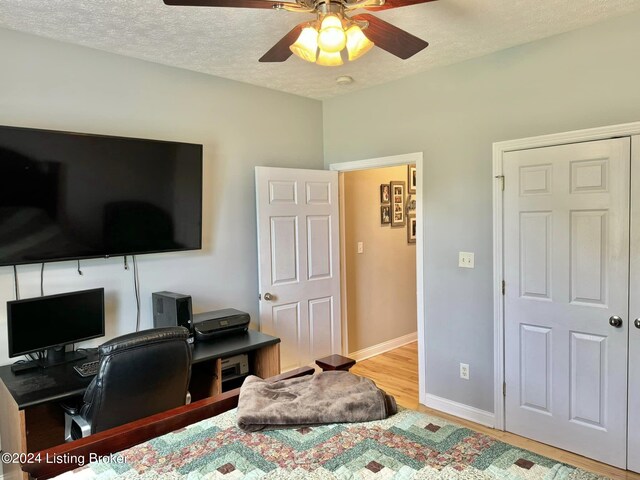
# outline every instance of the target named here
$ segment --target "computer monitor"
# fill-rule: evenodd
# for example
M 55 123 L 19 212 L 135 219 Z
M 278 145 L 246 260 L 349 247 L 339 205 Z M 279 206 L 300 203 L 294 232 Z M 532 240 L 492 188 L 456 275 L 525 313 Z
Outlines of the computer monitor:
M 103 336 L 105 331 L 104 312 L 104 287 L 89 290 L 11 301 L 7 302 L 8 344 L 9 356 L 14 357 L 46 350 L 46 357 L 39 360 L 40 366 L 46 367 L 77 360 L 86 356 L 76 352 L 65 352 L 65 345 Z

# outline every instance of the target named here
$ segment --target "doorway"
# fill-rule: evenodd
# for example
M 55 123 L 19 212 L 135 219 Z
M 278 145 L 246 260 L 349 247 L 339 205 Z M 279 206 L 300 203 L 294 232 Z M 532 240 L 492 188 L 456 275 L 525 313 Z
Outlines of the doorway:
M 343 345 L 347 355 L 359 361 L 400 346 L 417 341 L 416 300 L 416 266 L 415 237 L 410 237 L 411 230 L 415 225 L 415 193 L 409 193 L 407 166 L 394 166 L 340 173 L 341 202 L 344 219 L 344 228 L 341 232 L 342 253 L 344 270 L 343 281 L 343 310 L 346 327 Z
M 425 402 L 425 377 L 423 267 L 423 225 L 422 194 L 423 157 L 421 153 L 410 154 L 329 165 L 331 170 L 340 172 L 342 176 L 340 183 L 341 276 L 342 320 L 342 354 L 356 354 L 357 359 L 363 359 L 411 342 L 417 337 L 418 349 L 418 387 L 420 404 Z M 416 333 L 401 334 L 389 340 L 380 342 L 380 333 L 367 331 L 367 325 L 363 322 L 351 323 L 351 315 L 359 309 L 366 309 L 376 302 L 387 303 L 387 307 L 393 307 L 395 300 L 392 295 L 385 295 L 385 299 L 368 297 L 361 289 L 355 299 L 355 309 L 348 304 L 355 294 L 349 292 L 349 285 L 354 282 L 348 278 L 349 270 L 349 259 L 360 264 L 357 274 L 366 278 L 379 272 L 384 282 L 393 282 L 393 271 L 383 262 L 376 267 L 375 262 L 360 262 L 369 253 L 370 260 L 381 255 L 391 256 L 394 252 L 388 251 L 380 252 L 377 247 L 393 236 L 401 237 L 404 247 L 412 250 L 415 269 L 410 273 L 415 276 L 415 281 L 410 281 L 410 289 L 415 289 L 409 296 L 415 304 L 409 307 Z M 370 227 L 376 228 L 378 233 L 388 234 L 378 242 L 371 243 L 365 238 L 360 239 L 350 238 L 348 233 L 351 226 L 346 224 L 349 217 L 354 215 L 345 204 L 345 175 L 349 173 L 361 173 L 366 177 L 374 177 L 373 169 L 380 170 L 382 180 L 374 180 L 366 189 L 374 204 L 367 207 L 369 216 L 374 208 L 376 214 Z M 415 181 L 417 194 L 411 194 L 416 205 L 404 219 L 404 225 L 392 227 L 383 223 L 383 207 L 387 205 L 382 200 L 381 185 L 389 184 L 391 197 L 389 204 L 392 213 L 393 191 L 391 181 L 396 180 L 404 184 L 405 191 L 403 196 L 406 200 L 409 186 L 409 165 L 415 165 Z M 387 321 L 387 335 L 392 331 L 395 320 L 393 313 L 386 312 L 383 319 Z M 412 231 L 406 225 L 415 214 L 416 221 Z M 412 233 L 415 233 L 415 243 L 408 243 Z M 396 167 L 393 172 L 385 172 L 381 169 Z M 347 245 L 348 236 L 350 242 L 355 245 Z M 358 206 L 354 206 L 353 210 L 357 210 Z

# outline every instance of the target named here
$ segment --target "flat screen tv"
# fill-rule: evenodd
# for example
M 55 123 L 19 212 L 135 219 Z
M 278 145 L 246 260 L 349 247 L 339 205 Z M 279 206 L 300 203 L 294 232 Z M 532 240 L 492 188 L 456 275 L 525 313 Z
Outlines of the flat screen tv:
M 200 249 L 202 216 L 202 145 L 0 126 L 0 266 L 78 259 Z

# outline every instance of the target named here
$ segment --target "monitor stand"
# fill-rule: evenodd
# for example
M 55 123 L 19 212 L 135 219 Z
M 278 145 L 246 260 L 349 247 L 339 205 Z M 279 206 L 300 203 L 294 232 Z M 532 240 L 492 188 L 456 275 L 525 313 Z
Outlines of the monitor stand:
M 46 368 L 58 365 L 77 361 L 82 359 L 87 358 L 87 354 L 82 352 L 73 351 L 69 352 L 65 352 L 65 346 L 50 348 L 46 350 L 46 358 L 39 360 L 39 363 L 42 368 Z

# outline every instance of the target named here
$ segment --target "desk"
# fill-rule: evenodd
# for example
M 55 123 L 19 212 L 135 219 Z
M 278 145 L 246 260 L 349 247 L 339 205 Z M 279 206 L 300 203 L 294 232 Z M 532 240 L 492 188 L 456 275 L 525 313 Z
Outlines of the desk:
M 97 359 L 97 353 L 90 353 L 86 359 L 45 369 L 36 369 L 16 376 L 9 365 L 0 367 L 0 434 L 2 450 L 11 453 L 34 452 L 63 443 L 64 417 L 58 403 L 62 400 L 82 395 L 92 379 L 80 377 L 73 369 L 74 365 Z M 189 389 L 195 401 L 222 392 L 221 375 L 221 359 L 246 352 L 249 357 L 250 373 L 264 378 L 280 374 L 280 339 L 251 330 L 246 333 L 232 335 L 194 344 L 192 354 L 192 375 Z M 4 465 L 4 480 L 21 478 L 19 465 Z

